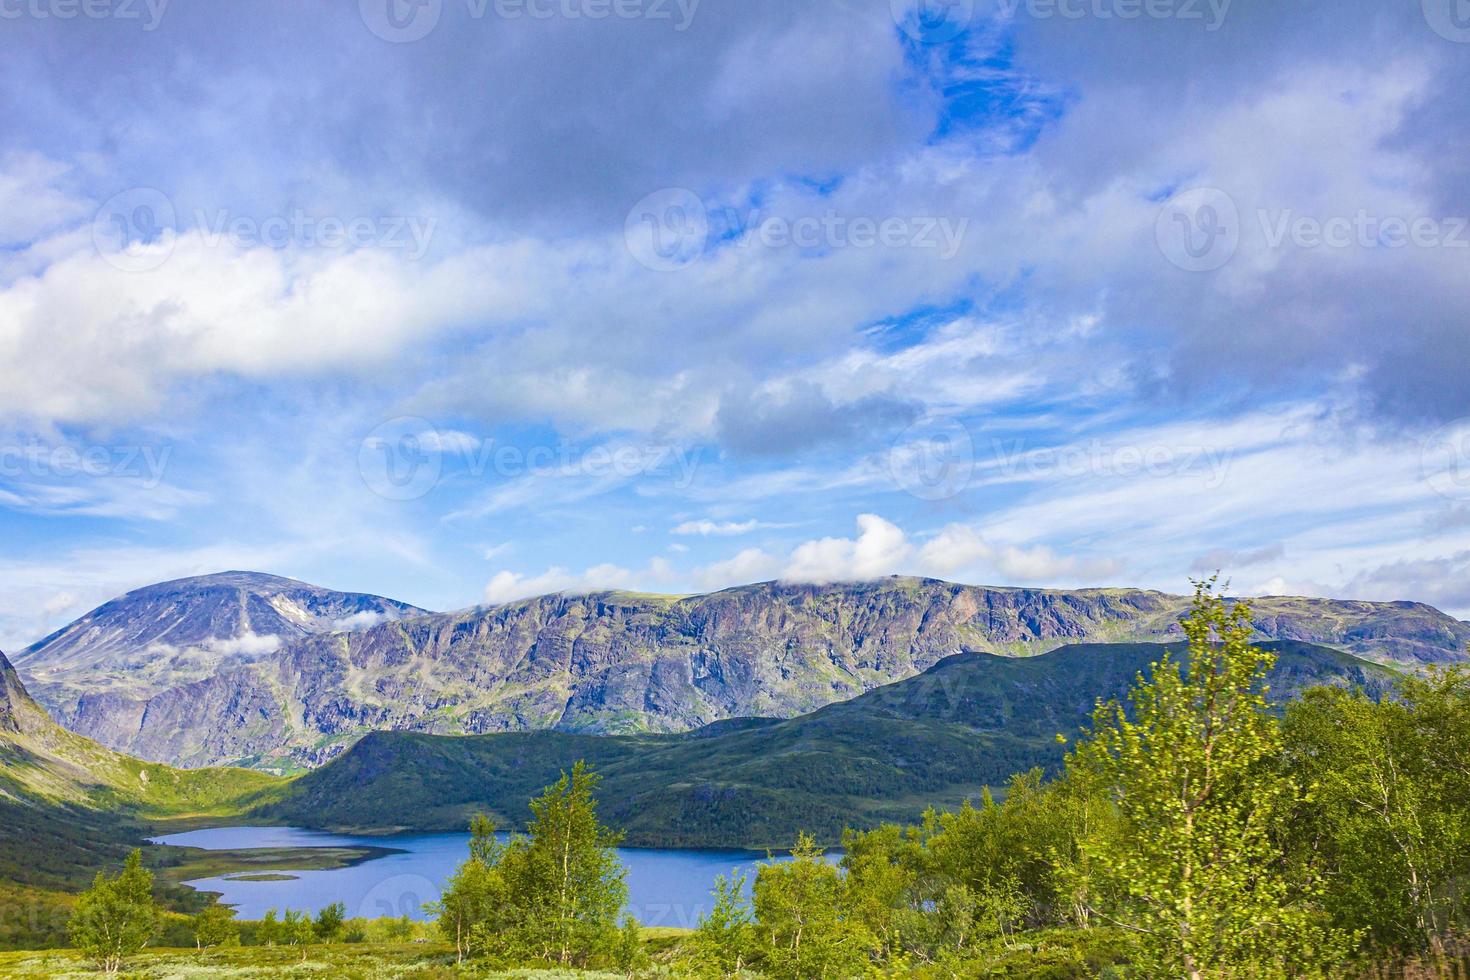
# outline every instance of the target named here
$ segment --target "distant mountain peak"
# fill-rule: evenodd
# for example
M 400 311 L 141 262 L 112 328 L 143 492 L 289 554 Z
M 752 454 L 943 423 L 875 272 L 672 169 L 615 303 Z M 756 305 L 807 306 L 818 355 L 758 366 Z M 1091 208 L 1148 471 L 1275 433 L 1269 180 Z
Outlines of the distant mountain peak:
M 374 595 L 341 592 L 271 574 L 234 570 L 158 583 L 133 590 L 102 605 L 21 652 L 15 661 L 37 699 L 68 725 L 83 698 L 115 696 L 135 698 L 211 677 L 235 666 L 253 662 L 304 636 L 364 629 L 383 622 L 427 615 L 427 611 L 403 602 Z

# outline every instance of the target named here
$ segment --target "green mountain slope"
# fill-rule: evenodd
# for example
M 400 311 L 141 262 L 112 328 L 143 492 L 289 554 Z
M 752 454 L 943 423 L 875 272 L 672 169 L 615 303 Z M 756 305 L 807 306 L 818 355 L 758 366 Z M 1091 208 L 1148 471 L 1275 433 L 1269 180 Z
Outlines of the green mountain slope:
M 720 722 L 683 735 L 589 736 L 549 731 L 456 738 L 388 732 L 370 734 L 337 760 L 293 782 L 281 800 L 256 811 L 258 817 L 334 829 L 462 829 L 472 812 L 490 812 L 506 825 L 522 823 L 527 801 L 580 758 L 603 773 L 602 812 L 636 846 L 787 846 L 800 828 L 833 842 L 844 827 L 914 819 L 928 806 L 953 806 L 1029 767 L 1057 765 L 1063 753 L 1055 735 L 1074 733 L 1088 720 L 1096 700 L 1122 696 L 1166 647 L 1149 644 L 1075 645 L 1031 659 L 966 654 L 947 659 L 923 674 L 791 720 L 751 719 Z M 1272 681 L 1275 697 L 1286 698 L 1320 683 L 1358 685 L 1380 692 L 1391 683 L 1393 671 L 1330 648 L 1288 642 L 1271 644 L 1281 657 Z
M 46 888 L 69 888 L 84 883 L 103 862 L 116 859 L 140 840 L 154 820 L 226 818 L 260 803 L 281 787 L 283 781 L 262 773 L 240 770 L 181 770 L 128 758 L 57 726 L 27 692 L 7 659 L 0 653 L 0 881 Z

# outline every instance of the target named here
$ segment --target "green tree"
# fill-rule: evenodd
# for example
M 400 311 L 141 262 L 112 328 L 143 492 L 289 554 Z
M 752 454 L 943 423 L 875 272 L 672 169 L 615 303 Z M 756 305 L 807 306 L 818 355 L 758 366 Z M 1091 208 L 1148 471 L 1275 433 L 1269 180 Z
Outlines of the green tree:
M 462 963 L 469 949 L 472 932 L 477 925 L 484 931 L 495 931 L 504 897 L 503 880 L 498 868 L 503 851 L 496 835 L 495 824 L 487 817 L 479 814 L 471 822 L 470 859 L 460 866 L 445 884 L 440 900 L 427 906 L 429 913 L 434 916 L 441 934 L 454 943 L 458 962 Z
M 756 930 L 762 972 L 768 976 L 806 980 L 817 978 L 848 978 L 865 972 L 879 941 L 851 908 L 845 880 L 838 868 L 824 859 L 822 850 L 810 835 L 801 834 L 789 862 L 769 862 L 760 867 L 753 890 L 753 906 L 758 925 Z
M 737 976 L 743 970 L 751 943 L 754 920 L 750 906 L 744 897 L 749 877 L 739 873 L 715 878 L 714 902 L 710 912 L 701 918 L 699 925 L 687 946 L 690 958 L 703 975 L 719 977 Z
M 319 910 L 314 925 L 314 931 L 317 938 L 328 943 L 335 941 L 343 931 L 346 914 L 346 908 L 344 903 L 338 902 Z
M 1104 915 L 1139 936 L 1143 969 L 1150 975 L 1189 977 L 1281 975 L 1314 971 L 1342 956 L 1345 939 L 1321 925 L 1311 884 L 1290 875 L 1283 848 L 1274 831 L 1303 793 L 1279 767 L 1281 737 L 1278 723 L 1267 708 L 1265 680 L 1275 656 L 1250 644 L 1252 629 L 1247 604 L 1225 604 L 1208 581 L 1198 585 L 1192 610 L 1182 623 L 1188 642 L 1188 665 L 1182 670 L 1167 653 L 1130 695 L 1131 712 L 1116 704 L 1098 706 L 1090 736 L 1068 764 L 1103 780 L 1122 818 L 1117 833 L 1084 842 L 1082 849 L 1117 902 Z
M 277 910 L 273 908 L 266 911 L 256 933 L 258 946 L 274 946 L 280 944 L 283 939 L 283 933 Z
M 1470 671 L 1455 669 L 1404 679 L 1398 697 L 1377 703 L 1362 693 L 1329 688 L 1310 691 L 1286 712 L 1287 763 L 1294 776 L 1310 790 L 1310 803 L 1299 810 L 1291 827 L 1294 848 L 1303 860 L 1321 863 L 1334 884 L 1324 901 L 1343 928 L 1366 931 L 1378 946 L 1414 951 L 1428 947 L 1437 950 L 1455 927 L 1461 900 L 1457 882 L 1470 872 L 1470 779 L 1466 779 L 1465 742 L 1470 724 Z
M 309 913 L 289 910 L 285 912 L 280 924 L 282 943 L 288 946 L 300 948 L 302 962 L 306 961 L 311 946 L 316 936 L 315 926 Z
M 508 960 L 534 959 L 581 967 L 596 958 L 614 959 L 620 942 L 619 913 L 627 899 L 626 873 L 614 852 L 622 837 L 598 822 L 595 794 L 599 778 L 580 761 L 531 804 L 532 816 L 527 833 L 501 845 L 488 818 L 478 817 L 472 825 L 471 856 L 448 882 L 441 900 L 431 906 L 442 934 L 456 943 L 461 959 L 466 950 Z
M 508 938 L 523 952 L 564 965 L 585 965 L 591 958 L 611 951 L 618 933 L 618 914 L 627 900 L 626 873 L 614 851 L 622 836 L 599 823 L 594 795 L 600 778 L 580 761 L 531 804 L 532 816 L 526 837 L 516 839 L 504 851 L 497 867 L 504 887 L 504 902 L 509 921 Z
M 159 925 L 159 913 L 152 894 L 153 875 L 141 866 L 141 850 L 134 850 L 126 860 L 123 870 L 111 880 L 99 871 L 90 889 L 79 896 L 69 926 L 69 933 L 73 945 L 96 961 L 100 969 L 110 975 L 118 973 L 124 958 L 140 951 L 151 940 Z
M 232 908 L 215 902 L 207 906 L 193 917 L 192 924 L 197 948 L 201 950 L 206 948 L 238 945 L 240 936 L 239 926 L 234 920 L 235 912 Z
M 648 963 L 649 958 L 644 948 L 641 926 L 632 916 L 625 916 L 619 929 L 613 945 L 612 960 L 617 969 L 631 978 Z

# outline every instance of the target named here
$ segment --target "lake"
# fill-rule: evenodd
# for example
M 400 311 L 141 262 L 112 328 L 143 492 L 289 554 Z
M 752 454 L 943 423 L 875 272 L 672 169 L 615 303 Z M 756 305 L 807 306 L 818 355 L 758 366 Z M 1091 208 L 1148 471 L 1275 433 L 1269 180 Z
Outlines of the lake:
M 401 851 L 348 868 L 281 872 L 295 876 L 293 881 L 243 881 L 225 877 L 194 880 L 185 883 L 196 889 L 221 893 L 223 902 L 236 908 L 240 919 L 260 919 L 269 908 L 317 911 L 337 901 L 345 903 L 349 916 L 371 918 L 409 916 L 419 920 L 427 918 L 421 906 L 438 898 L 441 885 L 468 856 L 468 833 L 416 834 L 385 837 L 364 837 L 279 827 L 237 827 L 200 830 L 157 838 L 154 842 L 214 850 L 260 848 L 365 846 L 394 848 Z M 715 877 L 732 871 L 753 873 L 765 856 L 746 851 L 619 849 L 618 856 L 628 870 L 629 901 L 627 910 L 643 925 L 693 928 L 710 906 Z

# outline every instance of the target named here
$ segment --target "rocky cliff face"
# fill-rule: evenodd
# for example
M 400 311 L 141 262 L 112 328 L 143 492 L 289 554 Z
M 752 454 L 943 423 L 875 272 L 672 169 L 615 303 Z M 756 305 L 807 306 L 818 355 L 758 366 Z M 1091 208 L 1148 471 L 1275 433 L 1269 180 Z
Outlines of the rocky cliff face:
M 336 592 L 284 578 L 248 572 L 231 572 L 163 583 L 137 590 L 106 604 L 20 653 L 15 660 L 35 695 L 62 723 L 71 725 L 83 701 L 90 698 L 123 711 L 151 697 L 270 655 L 300 637 L 328 631 L 360 629 L 425 611 L 404 603 L 375 596 Z
M 545 597 L 496 608 L 401 619 L 358 632 L 306 634 L 261 657 L 140 696 L 113 690 L 80 696 L 66 721 L 75 730 L 140 757 L 193 766 L 232 762 L 269 766 L 309 766 L 324 763 L 372 729 L 454 734 L 548 729 L 595 733 L 683 731 L 725 718 L 751 716 L 791 717 L 922 672 L 949 655 L 980 651 L 1025 657 L 1079 641 L 1136 641 L 1178 638 L 1177 620 L 1188 604 L 1184 598 L 1137 590 L 1059 591 L 971 587 L 927 580 L 890 579 L 873 583 L 825 586 L 760 585 L 686 598 L 605 594 Z M 1338 647 L 1370 660 L 1410 662 L 1457 659 L 1470 641 L 1470 627 L 1425 606 L 1293 599 L 1264 601 L 1258 619 L 1261 638 L 1298 640 Z
M 30 697 L 15 670 L 4 654 L 0 651 L 0 733 L 16 735 L 33 734 L 51 722 L 44 712 Z

